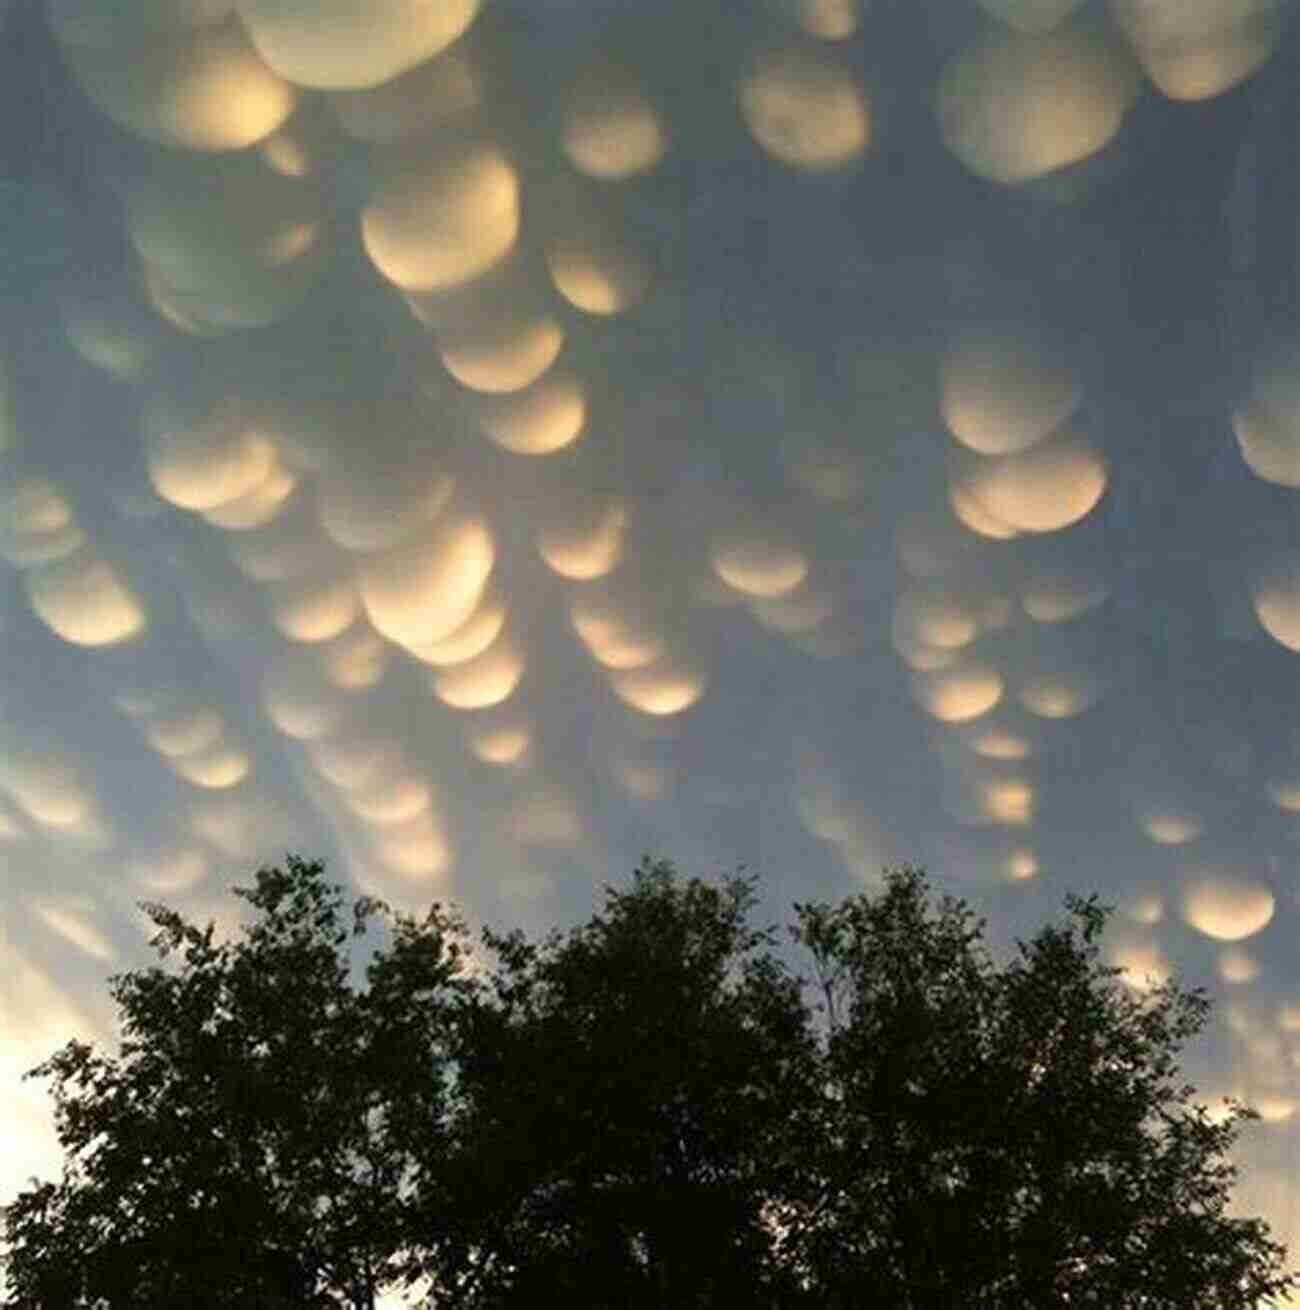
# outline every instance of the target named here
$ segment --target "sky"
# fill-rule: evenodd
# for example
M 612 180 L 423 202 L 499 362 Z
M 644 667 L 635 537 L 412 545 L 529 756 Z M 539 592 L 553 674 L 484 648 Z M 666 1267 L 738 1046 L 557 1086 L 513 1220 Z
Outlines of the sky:
M 1300 825 L 1300 161 L 1300 17 L 1286 0 L 0 0 L 0 1199 L 59 1166 L 46 1099 L 19 1075 L 73 1035 L 115 1040 L 105 974 L 151 963 L 143 898 L 238 930 L 232 886 L 289 851 L 325 858 L 340 881 L 411 912 L 452 899 L 476 922 L 538 931 L 583 920 L 647 852 L 705 876 L 753 870 L 767 921 L 789 921 L 791 903 L 877 889 L 884 866 L 913 862 L 986 914 L 995 946 L 1032 933 L 1074 891 L 1115 905 L 1105 950 L 1133 988 L 1175 975 L 1215 997 L 1215 1020 L 1187 1063 L 1206 1100 L 1239 1095 L 1264 1116 L 1241 1147 L 1241 1200 L 1300 1241 L 1300 969 L 1294 953 Z

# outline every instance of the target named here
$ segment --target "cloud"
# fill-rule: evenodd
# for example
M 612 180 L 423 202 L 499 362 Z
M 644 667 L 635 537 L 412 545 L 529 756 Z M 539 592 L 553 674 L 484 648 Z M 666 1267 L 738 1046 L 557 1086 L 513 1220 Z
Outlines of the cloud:
M 134 900 L 156 895 L 234 929 L 226 887 L 289 849 L 327 856 L 338 876 L 414 910 L 438 896 L 500 926 L 547 927 L 589 914 L 594 890 L 650 849 L 706 872 L 744 861 L 763 873 L 764 912 L 877 885 L 883 862 L 909 858 L 989 911 L 1004 946 L 1079 890 L 1118 905 L 1108 952 L 1133 986 L 1176 972 L 1213 990 L 1222 1012 L 1192 1068 L 1257 1099 L 1272 1165 L 1295 1149 L 1300 983 L 1293 954 L 1300 772 L 1296 276 L 1285 104 L 1291 48 L 1267 5 L 1112 5 L 1104 16 L 1065 0 L 983 0 L 968 23 L 923 5 L 886 14 L 839 0 L 786 0 L 715 23 L 683 7 L 265 0 L 50 1 L 0 9 L 0 233 L 8 258 L 0 327 L 0 851 L 6 868 L 4 1014 L 34 1062 L 77 1024 L 103 1031 L 102 973 L 148 960 Z M 23 1130 L 22 1163 L 42 1110 L 11 1089 L 0 1106 Z M 1288 1215 L 1297 1197 L 1272 1172 L 1258 1192 Z

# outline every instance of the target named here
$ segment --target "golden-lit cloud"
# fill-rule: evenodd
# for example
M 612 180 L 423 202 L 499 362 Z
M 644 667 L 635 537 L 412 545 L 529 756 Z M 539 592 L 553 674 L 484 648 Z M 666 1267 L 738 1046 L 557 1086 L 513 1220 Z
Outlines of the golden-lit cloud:
M 907 667 L 918 673 L 930 673 L 953 667 L 958 662 L 959 654 L 956 648 L 932 646 L 910 637 L 896 627 L 892 634 L 894 648 Z
M 992 28 L 948 63 L 939 84 L 937 112 L 944 143 L 968 169 L 982 177 L 1005 184 L 1021 183 L 1082 161 L 1103 149 L 1116 136 L 1135 93 L 1135 81 L 1121 52 L 1084 33 L 1082 28 L 1061 28 L 1045 33 L 1019 33 Z
M 1219 976 L 1230 985 L 1244 985 L 1255 981 L 1260 975 L 1260 966 L 1257 960 L 1243 951 L 1236 949 L 1227 949 L 1220 954 L 1218 965 Z
M 396 77 L 446 48 L 465 32 L 479 11 L 481 0 L 236 0 L 237 8 L 259 53 L 280 75 L 293 82 L 316 89 L 350 89 L 376 86 Z
M 972 504 L 993 523 L 1006 525 L 1010 532 L 1053 532 L 1074 524 L 1087 515 L 1099 503 L 1107 484 L 1107 468 L 1101 456 L 1091 445 L 1067 432 L 1019 453 L 996 457 L 969 456 L 954 461 L 952 490 L 953 508 L 961 516 L 964 503 Z
M 1009 855 L 1006 862 L 1006 873 L 1008 878 L 1013 881 L 1020 882 L 1028 880 L 1038 876 L 1040 872 L 1039 861 L 1031 850 L 1025 849 L 1019 849 Z
M 272 444 L 234 414 L 208 416 L 206 421 L 185 422 L 181 415 L 170 421 L 160 414 L 149 442 L 149 475 L 157 493 L 176 507 L 196 511 L 209 511 L 256 494 L 276 470 L 276 453 Z
M 621 241 L 606 227 L 590 219 L 580 227 L 566 226 L 567 230 L 548 242 L 545 258 L 548 270 L 557 291 L 573 307 L 590 315 L 607 316 L 624 313 L 643 300 L 650 285 L 651 269 L 645 257 L 625 240 Z
M 0 754 L 0 785 L 27 818 L 52 834 L 78 839 L 93 845 L 104 845 L 106 828 L 100 800 L 82 768 L 56 750 L 23 746 Z
M 147 624 L 147 616 L 142 601 L 112 565 L 89 550 L 83 549 L 51 563 L 34 566 L 24 574 L 24 584 L 33 609 L 55 634 L 72 645 L 93 647 L 114 645 L 128 641 L 143 632 Z
M 436 878 L 448 871 L 452 860 L 452 851 L 448 836 L 439 815 L 426 811 L 407 823 L 380 828 L 370 844 L 375 856 L 387 869 L 405 879 L 427 880 Z
M 1111 9 L 1147 74 L 1164 95 L 1181 102 L 1218 96 L 1254 73 L 1272 55 L 1284 25 L 1276 0 L 1111 0 Z
M 1005 684 L 1001 674 L 990 668 L 972 666 L 914 675 L 913 688 L 921 707 L 934 718 L 945 723 L 964 723 L 976 719 L 994 708 L 1002 698 Z
M 347 572 L 290 579 L 272 585 L 268 596 L 272 621 L 281 634 L 290 640 L 307 643 L 319 643 L 338 637 L 352 625 L 360 613 L 360 600 L 354 578 Z
M 0 491 L 0 557 L 20 568 L 53 562 L 69 557 L 86 543 L 85 535 L 76 521 L 71 504 L 61 490 L 48 478 L 29 476 L 7 478 L 8 485 Z
M 1032 676 L 1023 682 L 1017 692 L 1017 698 L 1025 708 L 1037 716 L 1048 719 L 1068 719 L 1082 713 L 1093 705 L 1100 694 L 1101 689 L 1097 680 L 1079 671 L 1063 670 L 1059 672 L 1046 672 Z
M 954 589 L 910 587 L 901 593 L 895 603 L 893 629 L 896 648 L 900 651 L 933 648 L 943 651 L 955 651 L 973 642 L 980 633 L 979 618 L 969 596 L 963 598 Z
M 665 660 L 646 667 L 619 671 L 612 674 L 611 683 L 619 699 L 632 708 L 653 717 L 670 716 L 680 713 L 694 705 L 704 693 L 707 681 L 702 674 L 679 667 Z
M 1252 588 L 1252 599 L 1255 613 L 1261 625 L 1272 638 L 1289 650 L 1300 651 L 1300 556 L 1286 556 L 1275 560 L 1255 578 Z
M 438 352 L 443 365 L 455 380 L 470 390 L 493 395 L 519 392 L 537 382 L 556 361 L 564 344 L 565 332 L 558 320 L 546 314 L 535 315 L 510 311 L 469 322 L 439 337 Z
M 517 645 L 508 633 L 503 633 L 486 650 L 470 659 L 437 672 L 431 677 L 431 685 L 437 698 L 453 709 L 477 710 L 499 705 L 511 696 L 518 686 L 525 669 L 524 659 Z
M 1050 624 L 1068 622 L 1097 608 L 1105 602 L 1110 593 L 1110 587 L 1104 579 L 1092 571 L 1083 569 L 1049 569 L 1033 573 L 1022 586 L 1020 594 L 1021 605 L 1027 615 L 1038 622 Z
M 1267 886 L 1255 880 L 1235 874 L 1216 873 L 1198 877 L 1183 893 L 1182 911 L 1185 921 L 1196 930 L 1217 941 L 1234 942 L 1254 935 L 1271 923 L 1275 910 L 1275 898 Z
M 513 453 L 536 456 L 550 454 L 569 446 L 583 433 L 587 415 L 585 389 L 575 374 L 559 369 L 550 369 L 526 388 L 499 395 L 486 394 L 477 400 L 475 412 L 485 432 L 497 445 Z
M 219 528 L 229 531 L 247 531 L 268 525 L 285 506 L 299 485 L 299 478 L 283 466 L 276 457 L 263 480 L 247 492 L 232 499 L 199 511 L 208 522 Z
M 597 663 L 611 670 L 626 670 L 644 667 L 660 657 L 664 650 L 662 641 L 645 623 L 611 598 L 584 593 L 573 600 L 570 609 L 570 618 L 574 629 L 591 656 Z
M 1257 365 L 1251 387 L 1234 412 L 1232 426 L 1244 459 L 1254 473 L 1265 480 L 1290 488 L 1300 487 L 1300 359 L 1293 344 L 1286 349 L 1277 351 Z
M 236 151 L 254 144 L 278 128 L 293 110 L 297 98 L 293 88 L 264 62 L 249 40 L 243 24 L 233 20 L 138 40 L 115 39 L 103 44 L 64 39 L 61 47 L 73 76 L 94 105 L 123 128 L 159 145 L 209 151 Z
M 603 503 L 590 503 L 563 523 L 555 522 L 543 526 L 538 535 L 538 550 L 546 564 L 560 576 L 575 581 L 588 581 L 602 577 L 616 568 L 623 556 L 624 538 L 629 519 L 628 509 L 621 500 Z
M 474 612 L 460 627 L 438 642 L 408 647 L 408 652 L 425 663 L 436 666 L 456 666 L 475 659 L 488 650 L 502 633 L 507 617 L 507 609 L 504 599 L 489 588 Z
M 1033 819 L 1036 798 L 1033 785 L 1023 778 L 1005 778 L 990 783 L 984 788 L 981 800 L 984 814 L 996 823 L 1010 825 L 1026 825 Z
M 151 747 L 166 758 L 183 757 L 207 751 L 221 740 L 225 730 L 225 725 L 220 714 L 214 709 L 203 706 L 195 706 L 147 718 L 143 725 L 145 737 Z
M 365 250 L 379 272 L 402 290 L 420 292 L 446 290 L 472 281 L 503 259 L 513 249 L 520 231 L 520 188 L 516 171 L 497 147 L 489 143 L 470 140 L 436 150 L 426 146 L 390 161 L 380 185 L 362 214 L 361 235 Z
M 986 759 L 1000 761 L 1017 761 L 1029 758 L 1033 753 L 1033 746 L 1030 740 L 1024 735 L 1002 730 L 992 729 L 980 732 L 971 739 L 971 746 L 975 753 Z
M 1193 812 L 1167 809 L 1150 809 L 1139 814 L 1139 824 L 1143 832 L 1154 842 L 1161 845 L 1178 846 L 1194 841 L 1202 835 L 1206 826 L 1201 816 Z
M 738 90 L 741 112 L 751 133 L 760 146 L 780 162 L 801 169 L 816 171 L 840 168 L 860 158 L 871 142 L 872 118 L 863 90 L 832 49 L 793 44 L 760 54 L 744 72 Z
M 360 595 L 368 617 L 378 633 L 403 646 L 418 648 L 445 640 L 470 618 L 481 600 L 495 561 L 495 548 L 489 528 L 478 518 L 447 514 L 431 530 L 408 543 L 366 556 L 359 562 Z
M 341 634 L 323 643 L 318 649 L 324 676 L 332 686 L 345 690 L 363 690 L 379 685 L 388 667 L 391 648 L 365 619 L 359 619 Z
M 989 332 L 982 334 L 969 333 L 956 339 L 945 353 L 941 367 L 941 413 L 953 437 L 974 451 L 986 455 L 1003 455 L 1025 450 L 1055 430 L 1073 414 L 1082 399 L 1082 388 L 1068 367 L 1043 344 L 1027 333 Z
M 407 774 L 394 777 L 384 777 L 377 786 L 351 790 L 345 797 L 345 804 L 363 821 L 381 828 L 409 824 L 433 809 L 434 802 L 433 791 L 427 781 L 413 774 Z
M 985 505 L 964 482 L 954 481 L 949 486 L 949 502 L 954 515 L 963 526 L 978 536 L 993 540 L 1010 540 L 1019 535 L 1021 530 L 999 518 L 988 510 Z
M 437 467 L 432 465 L 405 471 L 399 476 L 381 478 L 349 476 L 344 472 L 325 476 L 316 483 L 316 506 L 322 530 L 331 541 L 350 552 L 368 553 L 392 548 L 426 531 L 451 501 L 455 488 L 454 480 Z
M 1156 943 L 1148 941 L 1113 941 L 1107 951 L 1108 962 L 1121 970 L 1120 979 L 1138 992 L 1147 992 L 1168 982 L 1173 972 L 1172 965 L 1166 953 Z
M 1261 1121 L 1267 1124 L 1285 1123 L 1293 1117 L 1300 1102 L 1295 1097 L 1273 1093 L 1257 1095 L 1249 1098 L 1249 1102 L 1258 1113 Z
M 179 757 L 172 761 L 173 768 L 182 779 L 204 789 L 221 790 L 234 786 L 243 781 L 249 774 L 251 767 L 251 759 L 241 748 L 223 744 L 215 747 Z
M 764 599 L 770 599 L 788 595 L 803 582 L 808 572 L 808 559 L 798 547 L 774 534 L 765 536 L 757 533 L 746 536 L 724 538 L 715 545 L 710 560 L 718 577 L 731 588 L 747 596 Z
M 258 144 L 258 154 L 271 170 L 284 177 L 301 179 L 309 177 L 319 166 L 318 154 L 302 133 L 296 132 L 292 119 L 279 130 L 262 139 Z
M 668 145 L 663 122 L 633 75 L 626 68 L 604 63 L 586 71 L 573 86 L 563 117 L 562 146 L 571 164 L 581 172 L 601 181 L 620 181 L 648 171 L 660 161 Z
M 502 767 L 512 766 L 521 763 L 528 753 L 531 743 L 531 735 L 526 727 L 505 725 L 479 729 L 470 734 L 470 750 L 481 762 Z

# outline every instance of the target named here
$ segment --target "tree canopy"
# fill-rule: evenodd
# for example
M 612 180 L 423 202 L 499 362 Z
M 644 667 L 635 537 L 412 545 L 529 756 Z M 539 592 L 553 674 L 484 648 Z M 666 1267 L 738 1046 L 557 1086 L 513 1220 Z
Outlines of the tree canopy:
M 362 897 L 347 917 L 320 864 L 293 858 L 237 891 L 261 916 L 226 944 L 163 906 L 148 905 L 159 955 L 183 952 L 181 969 L 152 968 L 111 978 L 124 1036 L 116 1058 L 74 1041 L 32 1072 L 52 1081 L 64 1178 L 32 1184 L 5 1212 L 10 1307 L 371 1307 L 384 1286 L 419 1286 L 430 1306 L 501 1310 L 564 1298 L 620 1307 L 951 1307 L 1097 1306 L 1157 1310 L 1244 1310 L 1272 1303 L 1295 1284 L 1263 1220 L 1230 1216 L 1232 1147 L 1251 1112 L 1235 1103 L 1212 1115 L 1179 1076 L 1178 1054 L 1207 1022 L 1207 997 L 1175 982 L 1138 994 L 1101 961 L 1107 911 L 1093 900 L 1067 898 L 1066 913 L 1001 963 L 985 948 L 982 923 L 963 902 L 933 896 L 921 871 L 889 871 L 881 892 L 795 908 L 788 932 L 812 974 L 791 972 L 774 928 L 754 929 L 755 879 L 685 880 L 666 862 L 645 862 L 584 924 L 537 939 L 485 929 L 477 968 L 462 918 L 438 903 L 419 921 Z M 351 985 L 346 945 L 378 914 L 392 923 L 391 944 L 373 953 L 362 990 Z
M 887 1304 L 913 1309 L 946 1306 L 1254 1307 L 1287 1289 L 1283 1253 L 1262 1221 L 1227 1215 L 1235 1172 L 1228 1158 L 1242 1122 L 1257 1116 L 1237 1103 L 1217 1117 L 1179 1077 L 1178 1054 L 1205 1024 L 1210 1006 L 1203 992 L 1169 983 L 1144 996 L 1125 986 L 1099 956 L 1107 912 L 1094 900 L 1067 896 L 1065 922 L 1045 926 L 1000 967 L 983 947 L 982 924 L 962 902 L 945 897 L 934 911 L 922 873 L 905 869 L 890 876 L 880 897 L 856 897 L 837 907 L 799 906 L 795 936 L 813 955 L 830 1027 L 821 1055 L 827 1093 L 820 1102 L 821 1121 L 809 1146 L 817 1161 L 799 1180 L 808 1189 L 784 1208 L 791 1255 L 827 1306 L 856 1305 L 869 1287 Z
M 53 1082 L 57 1134 L 66 1157 L 63 1180 L 36 1185 L 6 1209 L 12 1305 L 45 1308 L 106 1302 L 111 1308 L 373 1306 L 377 1290 L 400 1275 L 411 1178 L 421 1162 L 409 1149 L 437 1152 L 449 1122 L 444 1009 L 462 977 L 461 928 L 455 916 L 435 904 L 421 924 L 398 915 L 391 947 L 376 954 L 367 969 L 368 989 L 358 993 L 350 983 L 346 944 L 388 907 L 363 897 L 344 920 L 341 890 L 324 883 L 322 865 L 291 858 L 284 869 L 262 869 L 254 887 L 233 890 L 259 913 L 239 941 L 222 943 L 162 905 L 143 906 L 158 930 L 151 943 L 162 958 L 181 952 L 180 970 L 155 967 L 110 978 L 123 1038 L 115 1059 L 74 1040 L 32 1072 Z
M 689 1307 L 728 1304 L 741 1293 L 762 1305 L 789 1278 L 774 1259 L 763 1207 L 790 1147 L 789 1131 L 812 1101 L 815 1052 L 797 982 L 776 962 L 772 935 L 748 927 L 753 888 L 738 878 L 719 888 L 694 880 L 682 885 L 663 864 L 641 868 L 630 891 L 610 890 L 605 911 L 571 932 L 532 944 L 519 933 L 485 938 L 499 965 L 467 1009 L 458 1056 L 466 1103 L 460 1138 L 466 1155 L 467 1259 L 475 1305 L 533 1305 L 548 1289 L 602 1305 Z M 455 1298 L 457 1269 L 433 1269 L 436 1288 Z

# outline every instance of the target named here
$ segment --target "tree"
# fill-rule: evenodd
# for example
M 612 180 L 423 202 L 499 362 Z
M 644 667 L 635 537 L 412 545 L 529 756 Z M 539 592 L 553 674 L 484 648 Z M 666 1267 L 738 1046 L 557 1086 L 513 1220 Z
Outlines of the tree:
M 345 947 L 376 914 L 393 919 L 385 904 L 367 897 L 354 904 L 350 930 L 340 914 L 340 889 L 324 883 L 322 865 L 291 857 L 284 869 L 261 869 L 254 887 L 233 889 L 261 915 L 234 943 L 216 943 L 211 923 L 202 931 L 162 905 L 143 905 L 158 931 L 152 942 L 160 957 L 184 951 L 179 972 L 156 966 L 109 979 L 124 1031 L 117 1058 L 74 1040 L 29 1075 L 52 1079 L 57 1133 L 66 1157 L 62 1182 L 35 1184 L 5 1210 L 11 1306 L 47 1310 L 102 1303 L 114 1310 L 190 1307 L 374 1307 L 377 1291 L 407 1270 L 415 1142 L 427 1158 L 446 1142 L 448 1079 L 444 1016 L 462 982 L 463 925 L 436 903 L 421 922 L 397 915 L 390 947 L 372 957 L 365 991 L 353 990 Z
M 371 1307 L 381 1283 L 427 1279 L 437 1310 L 507 1310 L 561 1299 L 638 1310 L 972 1307 L 976 1310 L 1255 1310 L 1296 1285 L 1261 1219 L 1230 1217 L 1231 1149 L 1250 1112 L 1235 1103 L 1213 1118 L 1178 1076 L 1178 1053 L 1207 1020 L 1206 996 L 1173 983 L 1139 994 L 1102 963 L 1099 946 L 1108 912 L 1093 899 L 1066 898 L 1067 913 L 999 964 L 983 944 L 983 925 L 960 900 L 934 900 L 920 871 L 891 871 L 880 894 L 796 907 L 791 934 L 813 963 L 811 980 L 790 973 L 769 930 L 753 929 L 754 880 L 682 881 L 669 863 L 647 863 L 584 924 L 534 942 L 519 932 L 483 932 L 495 968 L 472 976 L 461 919 L 436 904 L 422 922 L 398 916 L 392 947 L 375 955 L 364 993 L 348 986 L 338 899 L 315 866 L 294 860 L 238 890 L 263 916 L 238 944 L 221 946 L 166 908 L 151 906 L 160 953 L 185 947 L 182 973 L 153 969 L 112 980 L 127 1030 L 120 1057 L 109 1061 L 75 1041 L 34 1072 L 56 1079 L 56 1120 L 68 1157 L 62 1183 L 35 1184 L 6 1211 L 15 1309 L 66 1310 L 102 1297 L 107 1307 Z M 365 898 L 353 907 L 354 934 L 383 906 Z
M 535 944 L 519 933 L 484 935 L 499 965 L 467 1010 L 457 1055 L 465 1112 L 460 1134 L 463 1185 L 453 1210 L 463 1222 L 459 1252 L 434 1272 L 438 1304 L 520 1308 L 570 1297 L 577 1304 L 666 1308 L 777 1304 L 787 1279 L 773 1259 L 765 1212 L 766 1196 L 789 1162 L 783 1158 L 790 1130 L 808 1104 L 814 1048 L 798 982 L 776 961 L 770 931 L 754 931 L 746 922 L 754 897 L 752 879 L 732 878 L 721 887 L 678 879 L 670 864 L 645 862 L 627 892 L 607 888 L 606 908 L 580 927 Z
M 865 1299 L 910 1310 L 934 1307 L 1092 1306 L 1138 1310 L 1245 1310 L 1295 1286 L 1263 1221 L 1227 1217 L 1234 1172 L 1227 1159 L 1242 1122 L 1257 1116 L 1235 1102 L 1218 1121 L 1177 1078 L 1179 1049 L 1203 1028 L 1209 1009 L 1204 993 L 1169 983 L 1144 996 L 1124 986 L 1100 958 L 1099 942 L 1108 912 L 1093 899 L 1067 898 L 1067 921 L 1045 927 L 1000 967 L 982 946 L 982 924 L 963 903 L 945 897 L 933 912 L 924 874 L 908 868 L 889 874 L 880 897 L 858 896 L 836 907 L 798 905 L 794 937 L 812 953 L 827 1019 L 820 1114 L 806 1149 L 802 1193 L 781 1205 L 784 1250 L 822 1307 L 860 1305 Z

